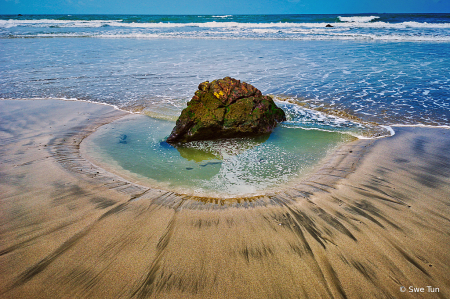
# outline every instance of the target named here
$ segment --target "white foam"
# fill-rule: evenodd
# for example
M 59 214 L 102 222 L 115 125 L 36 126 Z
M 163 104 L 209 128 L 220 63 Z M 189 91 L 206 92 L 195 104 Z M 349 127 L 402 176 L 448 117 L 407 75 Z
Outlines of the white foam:
M 279 106 L 284 106 L 288 108 L 286 112 L 288 120 L 284 123 L 289 124 L 299 124 L 314 123 L 318 123 L 332 127 L 341 127 L 345 126 L 354 127 L 362 127 L 362 125 L 358 123 L 337 116 L 324 113 L 320 111 L 315 110 L 299 106 L 295 104 L 288 102 L 277 100 Z
M 139 33 L 119 34 L 110 34 L 106 33 L 104 34 L 100 34 L 95 36 L 95 37 L 102 38 L 112 38 L 110 39 L 119 38 L 130 38 L 143 39 L 162 38 L 169 38 L 172 36 L 165 36 L 161 34 L 149 33 Z
M 362 23 L 366 23 L 375 20 L 380 18 L 377 16 L 356 16 L 346 17 L 338 16 L 339 20 L 343 22 L 351 22 Z
M 315 34 L 313 33 L 301 35 L 283 35 L 284 31 L 276 30 L 263 33 L 263 30 L 252 32 L 246 32 L 230 33 L 214 31 L 204 32 L 192 32 L 188 33 L 174 32 L 147 33 L 143 32 L 133 32 L 129 33 L 123 32 L 106 32 L 102 33 L 92 32 L 51 33 L 23 34 L 9 35 L 8 38 L 45 38 L 68 37 L 113 38 L 119 39 L 124 38 L 149 39 L 170 38 L 184 39 L 233 40 L 300 40 L 348 40 L 371 41 L 400 42 L 450 42 L 450 36 L 416 35 L 387 35 L 365 34 Z M 281 33 L 276 35 L 271 34 Z
M 48 19 L 32 20 L 15 20 L 9 19 L 11 20 L 0 20 L 0 28 L 22 27 L 76 27 L 95 28 L 104 26 L 109 25 L 107 26 L 112 26 L 121 22 L 114 20 L 91 20 L 87 21 L 79 20 L 52 20 Z
M 107 26 L 116 27 L 143 28 L 177 28 L 188 27 L 211 28 L 276 28 L 309 28 L 324 29 L 328 23 L 291 23 L 287 22 L 265 23 L 251 23 L 229 22 L 218 22 L 214 21 L 210 22 L 198 23 L 193 22 L 189 23 L 169 23 L 165 22 L 153 23 L 128 23 L 121 20 L 91 20 L 87 21 L 81 20 L 52 20 L 48 19 L 34 20 L 14 20 L 0 20 L 0 28 L 7 28 L 23 26 L 26 27 L 71 27 L 94 28 Z M 330 28 L 326 29 L 329 33 L 338 28 L 391 28 L 395 29 L 408 28 L 442 28 L 440 29 L 450 28 L 450 23 L 431 23 L 423 22 L 423 23 L 411 21 L 409 22 L 395 23 L 360 21 L 346 21 L 342 23 L 333 23 L 334 28 L 330 30 Z M 340 17 L 343 18 L 357 18 L 355 17 Z M 359 17 L 363 19 L 371 17 Z
M 256 39 L 279 40 L 347 40 L 413 42 L 450 42 L 450 35 L 445 30 L 450 28 L 450 23 L 430 23 L 408 22 L 398 23 L 350 21 L 339 23 L 333 23 L 334 28 L 325 28 L 327 23 L 250 23 L 228 22 L 182 23 L 127 23 L 122 20 L 93 20 L 89 21 L 77 20 L 53 20 L 43 19 L 41 20 L 0 20 L 0 28 L 27 27 L 51 28 L 51 32 L 25 33 L 10 33 L 8 37 L 28 38 L 39 37 L 82 37 L 105 38 L 140 38 L 144 39 L 163 38 L 188 38 L 211 39 Z M 62 32 L 57 29 L 66 27 L 85 28 L 84 32 Z M 105 30 L 91 30 L 87 28 L 98 28 L 105 26 Z M 191 27 L 188 31 L 182 29 Z M 198 30 L 194 27 L 202 29 Z
M 391 126 L 381 125 L 379 126 L 387 130 L 390 134 L 390 136 L 394 136 L 395 135 L 395 131 L 394 130 Z
M 387 137 L 395 135 L 395 131 L 390 126 L 380 125 L 376 125 L 354 121 L 312 109 L 307 108 L 294 104 L 287 99 L 287 101 L 276 99 L 277 105 L 285 109 L 287 119 L 282 125 L 291 128 L 299 128 L 307 130 L 314 130 L 330 132 L 336 132 L 350 135 L 359 139 L 374 139 Z
M 450 126 L 448 125 L 436 125 L 418 124 L 393 124 L 392 127 L 418 127 L 433 128 L 446 129 L 450 129 Z

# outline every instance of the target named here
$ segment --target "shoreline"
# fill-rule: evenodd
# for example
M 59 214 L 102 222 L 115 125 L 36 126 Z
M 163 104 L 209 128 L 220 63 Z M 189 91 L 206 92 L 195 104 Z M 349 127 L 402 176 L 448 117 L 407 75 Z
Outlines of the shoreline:
M 101 125 L 122 117 L 127 114 L 107 106 L 77 101 L 41 100 L 22 101 L 2 100 L 0 135 L 0 185 L 1 189 L 0 256 L 0 296 L 7 298 L 68 298 L 85 297 L 108 298 L 265 298 L 269 297 L 352 298 L 409 298 L 410 294 L 401 292 L 401 286 L 440 288 L 438 293 L 425 293 L 424 298 L 450 297 L 450 255 L 447 248 L 450 243 L 450 215 L 448 211 L 450 192 L 450 130 L 441 128 L 400 127 L 392 137 L 373 140 L 359 140 L 356 144 L 346 145 L 332 156 L 306 182 L 299 182 L 280 191 L 249 198 L 236 198 L 226 204 L 217 198 L 194 197 L 137 185 L 91 164 L 80 155 L 79 147 L 83 139 Z

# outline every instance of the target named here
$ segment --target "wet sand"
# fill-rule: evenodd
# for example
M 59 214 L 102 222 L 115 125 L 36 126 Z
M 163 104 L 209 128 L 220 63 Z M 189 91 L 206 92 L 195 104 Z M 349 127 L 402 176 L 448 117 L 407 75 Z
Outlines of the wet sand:
M 374 141 L 364 140 L 351 143 L 341 148 L 306 180 L 263 196 L 225 200 L 217 198 L 197 198 L 135 184 L 95 166 L 80 155 L 80 142 L 99 126 L 127 115 L 108 106 L 79 102 L 50 100 L 12 101 L 2 100 L 0 107 L 0 298 L 450 298 L 450 130 L 418 127 L 397 127 L 395 136 Z M 425 289 L 423 293 L 409 293 L 409 286 Z M 439 288 L 439 292 L 430 292 L 428 287 Z

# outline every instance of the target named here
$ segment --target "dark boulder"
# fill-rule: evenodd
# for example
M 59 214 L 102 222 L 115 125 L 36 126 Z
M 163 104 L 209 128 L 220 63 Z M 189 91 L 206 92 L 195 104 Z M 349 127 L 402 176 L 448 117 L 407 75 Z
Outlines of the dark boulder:
M 325 27 L 331 28 L 335 26 L 330 25 L 332 24 L 327 24 Z
M 229 77 L 212 81 L 211 83 L 207 81 L 200 84 L 194 96 L 187 104 L 187 108 L 184 109 L 179 117 L 173 130 L 166 142 L 170 143 L 187 142 L 197 140 L 204 140 L 221 138 L 240 137 L 250 136 L 270 133 L 278 122 L 285 121 L 286 118 L 283 110 L 277 107 L 270 96 L 263 96 L 259 90 L 251 85 Z

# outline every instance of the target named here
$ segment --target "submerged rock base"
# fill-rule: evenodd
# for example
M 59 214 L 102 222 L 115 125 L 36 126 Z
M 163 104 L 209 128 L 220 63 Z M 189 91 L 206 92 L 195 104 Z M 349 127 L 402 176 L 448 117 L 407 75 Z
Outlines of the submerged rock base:
M 277 107 L 270 96 L 263 96 L 259 90 L 251 85 L 229 77 L 223 79 L 215 80 L 211 82 L 207 81 L 200 84 L 193 98 L 187 103 L 187 107 L 182 112 L 173 130 L 167 140 L 170 143 L 187 142 L 197 140 L 204 140 L 221 138 L 250 136 L 270 133 L 278 122 L 286 120 L 285 114 L 283 110 Z

